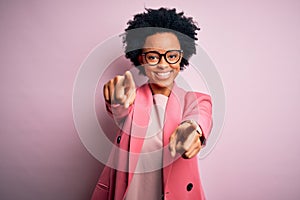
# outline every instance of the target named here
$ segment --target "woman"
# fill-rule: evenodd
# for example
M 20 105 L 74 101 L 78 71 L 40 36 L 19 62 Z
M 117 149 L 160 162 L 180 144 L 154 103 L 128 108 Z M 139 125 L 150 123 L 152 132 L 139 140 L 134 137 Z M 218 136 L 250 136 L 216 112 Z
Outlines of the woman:
M 211 114 L 212 110 L 210 96 L 195 92 L 187 92 L 177 86 L 174 81 L 180 71 L 188 65 L 188 60 L 195 52 L 195 42 L 198 28 L 191 18 L 187 18 L 181 13 L 177 13 L 175 9 L 160 8 L 156 10 L 148 9 L 143 13 L 135 15 L 133 20 L 129 21 L 124 37 L 126 55 L 139 70 L 143 74 L 147 76 L 150 81 L 136 89 L 134 81 L 130 72 L 126 72 L 123 76 L 116 76 L 104 85 L 104 97 L 106 101 L 107 109 L 120 128 L 115 141 L 116 148 L 112 151 L 109 162 L 114 164 L 115 168 L 106 166 L 103 171 L 94 192 L 92 199 L 124 199 L 128 200 L 143 199 L 147 200 L 166 199 L 206 199 L 201 185 L 198 167 L 197 156 L 210 132 L 212 123 Z

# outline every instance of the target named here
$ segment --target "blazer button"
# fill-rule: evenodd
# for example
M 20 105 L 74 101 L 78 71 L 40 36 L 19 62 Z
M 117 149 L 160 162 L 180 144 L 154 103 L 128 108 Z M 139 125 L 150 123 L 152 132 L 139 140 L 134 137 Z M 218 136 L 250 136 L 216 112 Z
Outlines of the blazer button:
M 187 186 L 187 191 L 191 191 L 193 187 L 193 184 L 191 183 L 190 182 Z
M 119 144 L 121 140 L 121 136 L 118 136 L 117 139 L 117 143 Z

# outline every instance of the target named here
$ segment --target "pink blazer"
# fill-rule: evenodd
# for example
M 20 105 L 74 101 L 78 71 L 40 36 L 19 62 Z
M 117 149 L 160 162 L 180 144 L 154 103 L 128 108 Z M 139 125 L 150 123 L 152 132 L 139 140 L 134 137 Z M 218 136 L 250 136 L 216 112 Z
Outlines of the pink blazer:
M 201 93 L 191 92 L 187 92 L 180 88 L 175 83 L 168 100 L 165 116 L 165 122 L 163 130 L 163 144 L 164 148 L 163 153 L 163 180 L 164 200 L 168 199 L 173 200 L 177 199 L 182 200 L 204 200 L 205 198 L 201 183 L 199 174 L 197 156 L 190 159 L 185 159 L 178 154 L 175 158 L 172 158 L 168 149 L 169 138 L 178 125 L 183 121 L 190 119 L 197 121 L 206 139 L 210 132 L 212 124 L 212 106 L 210 96 Z M 125 196 L 133 176 L 133 172 L 136 166 L 139 154 L 143 144 L 142 136 L 146 134 L 147 128 L 149 122 L 151 107 L 153 103 L 152 94 L 148 84 L 146 84 L 137 89 L 136 98 L 134 104 L 125 110 L 122 106 L 111 106 L 107 104 L 108 111 L 112 116 L 120 128 L 115 141 L 115 145 L 112 150 L 109 160 L 100 177 L 93 194 L 92 200 L 123 200 Z M 135 138 L 129 135 L 135 133 L 142 137 Z M 115 169 L 108 167 L 113 165 Z

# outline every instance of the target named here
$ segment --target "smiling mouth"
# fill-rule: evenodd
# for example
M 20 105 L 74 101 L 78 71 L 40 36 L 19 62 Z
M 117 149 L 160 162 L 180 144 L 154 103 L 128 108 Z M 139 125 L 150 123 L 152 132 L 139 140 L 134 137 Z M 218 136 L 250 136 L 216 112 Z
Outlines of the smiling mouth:
M 169 72 L 154 72 L 154 74 L 155 74 L 157 78 L 162 79 L 166 79 L 170 77 L 171 71 L 167 71 Z

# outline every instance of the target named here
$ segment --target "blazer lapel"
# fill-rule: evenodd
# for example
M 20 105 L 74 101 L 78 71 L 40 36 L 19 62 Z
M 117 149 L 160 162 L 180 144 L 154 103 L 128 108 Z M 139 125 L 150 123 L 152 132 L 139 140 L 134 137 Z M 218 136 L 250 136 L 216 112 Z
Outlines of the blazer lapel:
M 170 94 L 165 113 L 165 121 L 163 137 L 163 144 L 164 148 L 163 155 L 163 176 L 164 186 L 168 185 L 167 184 L 168 178 L 171 172 L 172 168 L 172 164 L 177 158 L 178 160 L 178 154 L 174 159 L 171 155 L 168 147 L 169 143 L 169 139 L 171 135 L 175 130 L 177 127 L 181 122 L 183 111 L 185 92 L 185 91 L 180 88 L 174 83 L 171 94 Z
M 152 103 L 153 105 L 153 99 L 151 91 L 148 84 L 146 84 L 137 90 L 136 99 L 135 99 L 131 131 L 130 137 L 129 158 L 129 173 L 128 182 L 129 184 L 132 178 L 132 177 L 137 165 L 137 163 L 141 150 L 147 130 L 150 118 Z

